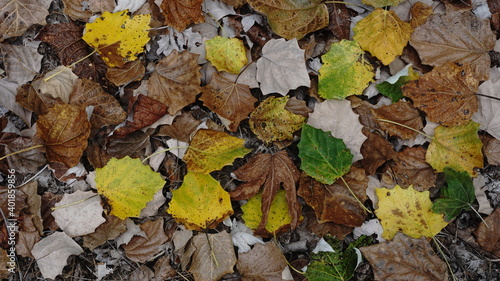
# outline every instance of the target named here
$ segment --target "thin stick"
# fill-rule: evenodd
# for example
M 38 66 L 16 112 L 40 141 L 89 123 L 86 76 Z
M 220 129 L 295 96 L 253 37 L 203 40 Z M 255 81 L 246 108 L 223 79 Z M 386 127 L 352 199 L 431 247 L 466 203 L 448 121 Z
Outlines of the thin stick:
M 426 134 L 415 129 L 400 123 L 393 121 L 385 119 L 379 119 L 377 118 L 373 120 L 377 120 L 389 123 L 396 125 L 398 125 L 407 129 L 411 130 L 428 138 L 432 140 L 433 139 L 434 139 L 433 137 Z
M 479 213 L 471 204 L 468 204 L 469 206 L 476 214 L 486 226 L 488 229 L 489 227 L 489 226 Z
M 37 145 L 20 150 L 9 154 L 4 156 L 0 158 L 0 161 L 10 156 L 14 156 L 13 155 L 28 151 L 34 149 L 44 146 L 43 144 L 39 144 L 41 145 Z
M 442 250 L 439 244 L 437 239 L 434 237 L 432 237 L 433 240 L 435 244 L 442 256 L 446 263 L 454 281 L 458 281 L 457 280 L 452 270 L 451 265 L 450 265 L 448 260 Z
M 78 204 L 83 202 L 87 200 L 95 197 L 99 195 L 100 194 L 97 194 L 93 195 L 87 198 L 74 202 L 64 205 L 56 207 L 52 207 L 51 209 L 52 211 L 63 208 Z

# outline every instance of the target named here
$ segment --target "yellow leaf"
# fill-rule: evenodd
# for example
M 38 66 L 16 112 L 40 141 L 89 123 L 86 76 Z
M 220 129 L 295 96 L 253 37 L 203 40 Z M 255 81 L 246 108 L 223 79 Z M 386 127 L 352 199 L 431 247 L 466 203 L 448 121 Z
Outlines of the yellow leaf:
M 429 146 L 426 155 L 426 160 L 433 168 L 439 172 L 443 172 L 445 167 L 449 167 L 460 172 L 466 171 L 473 177 L 478 176 L 474 168 L 482 168 L 483 164 L 482 143 L 478 136 L 478 129 L 481 124 L 471 121 L 465 125 L 449 127 L 443 126 L 439 126 L 435 128 L 433 140 Z
M 105 167 L 96 169 L 96 182 L 98 192 L 106 197 L 112 208 L 111 214 L 122 219 L 129 217 L 138 217 L 141 210 L 146 207 L 147 202 L 152 200 L 155 193 L 163 188 L 165 182 L 161 177 L 159 173 L 152 171 L 150 167 L 142 164 L 140 159 L 133 159 L 128 156 L 121 159 L 112 158 Z
M 216 67 L 218 71 L 226 71 L 235 74 L 239 74 L 242 67 L 246 65 L 248 61 L 246 54 L 246 50 L 244 46 L 243 41 L 237 38 L 231 38 L 231 39 L 219 36 L 217 36 L 212 39 L 206 41 L 205 50 L 206 48 L 206 58 Z
M 382 8 L 388 6 L 396 6 L 401 2 L 404 0 L 362 0 L 362 3 L 368 5 L 370 5 L 376 8 Z
M 402 189 L 398 184 L 393 189 L 377 188 L 376 193 L 379 200 L 378 204 L 378 208 L 375 212 L 377 216 L 381 221 L 384 231 L 382 235 L 385 239 L 391 240 L 398 231 L 403 233 L 408 236 L 415 238 L 420 238 L 421 236 L 432 237 L 441 231 L 448 223 L 443 219 L 443 215 L 434 213 L 431 209 L 433 205 L 429 197 L 429 191 L 419 192 L 414 189 L 411 184 L 407 189 Z
M 188 172 L 184 178 L 183 183 L 179 189 L 172 191 L 172 199 L 167 211 L 179 222 L 185 225 L 188 229 L 201 231 L 208 228 L 215 228 L 221 222 L 228 217 L 233 214 L 229 193 L 222 188 L 219 182 L 214 179 L 209 175 L 192 172 Z
M 184 160 L 187 164 L 188 171 L 208 174 L 213 171 L 218 170 L 231 163 L 237 158 L 242 157 L 247 154 L 251 150 L 244 147 L 244 140 L 231 136 L 227 133 L 210 130 L 200 129 L 195 135 L 184 158 Z
M 355 34 L 354 38 L 359 44 L 363 50 L 368 51 L 383 62 L 384 66 L 390 64 L 395 58 L 397 56 L 402 54 L 403 49 L 407 44 L 413 31 L 411 25 L 405 22 L 401 21 L 394 11 L 389 11 L 379 8 L 378 8 L 365 18 L 359 21 L 355 26 L 353 30 Z
M 116 13 L 105 12 L 92 23 L 87 23 L 85 33 L 82 37 L 84 41 L 97 50 L 102 58 L 109 67 L 123 67 L 126 62 L 137 60 L 137 55 L 143 51 L 143 47 L 149 40 L 148 31 L 150 28 L 151 15 L 147 14 L 141 15 L 135 15 L 132 19 L 128 14 L 128 10 L 124 10 Z

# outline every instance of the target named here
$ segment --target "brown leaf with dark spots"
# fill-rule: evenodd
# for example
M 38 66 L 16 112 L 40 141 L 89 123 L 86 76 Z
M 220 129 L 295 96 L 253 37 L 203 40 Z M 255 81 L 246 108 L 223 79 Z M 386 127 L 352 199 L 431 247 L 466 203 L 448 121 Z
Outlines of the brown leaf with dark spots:
M 349 40 L 350 33 L 351 17 L 347 8 L 344 3 L 326 3 L 329 14 L 329 24 L 327 28 L 332 32 L 334 36 L 341 40 L 344 39 Z
M 107 153 L 112 157 L 120 159 L 126 156 L 135 156 L 139 157 L 139 155 L 135 155 L 139 152 L 146 146 L 149 139 L 149 135 L 139 130 L 129 134 L 124 137 L 118 138 L 111 138 L 107 147 Z
M 450 63 L 443 66 L 437 67 L 430 72 L 423 75 L 418 80 L 412 81 L 402 87 L 403 94 L 413 100 L 414 106 L 427 113 L 428 118 L 432 121 L 447 126 L 453 126 L 464 125 L 468 123 L 473 115 L 478 109 L 478 100 L 475 94 L 478 90 L 479 82 L 473 70 L 469 64 L 460 64 Z
M 180 115 L 175 117 L 171 125 L 165 125 L 161 126 L 156 136 L 168 136 L 177 140 L 188 143 L 191 141 L 193 134 L 197 128 L 202 122 L 193 117 L 193 113 L 191 111 L 187 112 L 184 112 Z
M 187 26 L 192 23 L 200 23 L 204 22 L 204 16 L 202 12 L 201 7 L 203 0 L 163 0 L 160 6 L 163 11 L 165 15 L 165 25 L 171 26 L 181 33 Z
M 77 165 L 80 161 L 82 155 L 87 146 L 87 140 L 90 134 L 91 125 L 87 118 L 86 110 L 67 104 L 56 104 L 47 114 L 40 116 L 37 122 L 37 136 L 43 141 L 46 151 L 46 155 L 47 159 L 50 163 L 55 162 L 62 163 L 69 168 Z
M 128 62 L 121 68 L 115 67 L 117 68 L 108 68 L 106 74 L 106 78 L 117 86 L 121 86 L 129 83 L 135 81 L 141 81 L 142 77 L 143 77 L 145 72 L 145 68 L 143 64 L 140 60 L 135 60 L 137 61 Z
M 412 130 L 408 129 L 396 124 L 394 124 L 376 119 L 384 119 L 408 126 L 418 131 L 424 127 L 420 114 L 417 109 L 412 106 L 409 102 L 400 101 L 387 106 L 383 106 L 377 109 L 371 109 L 371 111 L 375 120 L 381 128 L 391 135 L 399 137 L 402 139 L 414 139 L 418 133 Z
M 390 159 L 396 159 L 397 153 L 389 142 L 383 137 L 378 134 L 367 131 L 365 134 L 368 138 L 362 145 L 360 150 L 363 157 L 362 162 L 363 166 L 369 175 L 375 174 L 377 169 Z
M 148 81 L 149 97 L 153 98 L 167 105 L 169 114 L 173 115 L 186 106 L 196 101 L 196 95 L 201 92 L 201 75 L 200 71 L 201 67 L 197 63 L 197 55 L 184 51 L 180 53 L 174 50 L 170 55 L 162 59 L 156 66 Z
M 267 221 L 271 204 L 277 192 L 282 184 L 286 192 L 286 197 L 289 209 L 289 213 L 292 219 L 290 225 L 292 229 L 296 228 L 298 224 L 300 213 L 300 206 L 297 199 L 296 185 L 299 179 L 300 172 L 289 157 L 284 149 L 273 155 L 269 153 L 260 153 L 251 158 L 249 162 L 233 172 L 238 179 L 245 182 L 236 187 L 236 189 L 230 192 L 231 200 L 245 200 L 250 198 L 257 194 L 262 189 L 262 218 L 260 224 L 259 229 L 264 229 Z
M 33 87 L 32 83 L 28 83 L 21 86 L 17 89 L 16 102 L 25 108 L 29 110 L 34 112 L 39 115 L 43 115 L 48 113 L 49 108 L 53 107 L 57 103 L 64 103 L 59 98 L 55 99 L 55 98 L 47 94 L 38 93 L 38 91 Z
M 268 243 L 264 245 L 258 243 L 248 252 L 239 254 L 239 256 L 236 267 L 241 275 L 243 281 L 257 280 L 266 281 L 282 281 L 282 273 L 287 265 L 287 262 L 281 250 L 276 245 L 276 243 Z
M 126 256 L 131 260 L 135 262 L 139 262 L 143 263 L 155 257 L 161 250 L 160 246 L 168 240 L 168 239 L 163 228 L 163 218 L 160 218 L 155 221 L 148 221 L 141 225 L 140 226 L 141 230 L 145 232 L 147 238 L 140 236 L 135 236 L 131 239 L 129 243 L 123 246 Z
M 485 223 L 481 223 L 474 233 L 476 237 L 476 242 L 485 250 L 493 254 L 498 257 L 500 257 L 500 209 L 496 208 L 492 214 L 484 219 Z

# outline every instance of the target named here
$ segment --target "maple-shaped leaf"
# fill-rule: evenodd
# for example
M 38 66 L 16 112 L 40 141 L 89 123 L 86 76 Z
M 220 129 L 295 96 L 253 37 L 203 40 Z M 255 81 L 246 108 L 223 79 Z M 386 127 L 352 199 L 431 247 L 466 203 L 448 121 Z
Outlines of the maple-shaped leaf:
M 404 0 L 362 0 L 362 3 L 368 5 L 370 5 L 376 8 L 382 8 L 388 6 L 396 6 L 401 2 Z
M 307 34 L 327 26 L 329 22 L 328 11 L 325 4 L 318 0 L 305 1 L 299 0 L 249 0 L 250 5 L 259 12 L 265 14 L 272 29 L 275 33 L 288 40 L 295 38 L 297 39 L 301 39 Z
M 411 36 L 410 44 L 416 49 L 423 63 L 432 66 L 442 66 L 449 62 L 470 63 L 475 74 L 478 80 L 489 80 L 490 60 L 488 52 L 494 48 L 496 39 L 490 27 L 488 19 L 480 19 L 471 12 L 448 12 L 444 14 L 434 14 L 430 16 L 424 24 L 416 28 L 414 32 Z
M 448 126 L 465 125 L 470 121 L 471 117 L 478 109 L 478 101 L 475 93 L 477 92 L 479 83 L 472 68 L 468 63 L 464 64 L 448 63 L 442 66 L 435 67 L 432 71 L 425 74 L 418 79 L 407 84 L 402 89 L 404 95 L 412 99 L 415 107 L 419 108 L 426 113 L 429 120 Z
M 350 101 L 346 100 L 326 100 L 323 102 L 315 105 L 314 112 L 309 117 L 307 124 L 315 128 L 325 131 L 330 131 L 333 137 L 342 139 L 353 155 L 353 162 L 354 162 L 363 158 L 360 152 L 361 147 L 367 138 L 362 132 L 362 126 L 359 120 L 359 115 L 353 112 Z
M 82 155 L 87 146 L 87 138 L 89 137 L 91 125 L 87 118 L 86 110 L 67 104 L 57 104 L 52 108 L 50 108 L 48 113 L 39 117 L 37 124 L 37 136 L 42 140 L 46 150 L 46 154 L 48 162 L 57 162 L 62 163 L 69 168 L 77 165 L 80 161 Z
M 177 222 L 184 224 L 188 229 L 201 231 L 205 229 L 215 228 L 221 222 L 234 213 L 231 205 L 229 193 L 222 188 L 219 182 L 207 174 L 192 172 L 188 172 L 184 178 L 183 182 L 180 188 L 172 191 L 172 199 L 169 204 L 167 212 L 173 216 Z
M 300 214 L 300 206 L 297 200 L 296 187 L 299 177 L 299 172 L 292 161 L 284 150 L 273 155 L 269 153 L 260 153 L 251 158 L 249 162 L 233 172 L 237 178 L 245 183 L 239 185 L 230 194 L 232 200 L 245 200 L 255 196 L 262 188 L 262 218 L 259 224 L 259 229 L 265 228 L 268 220 L 270 208 L 276 194 L 282 185 L 286 192 L 286 197 L 288 205 L 288 211 L 291 218 L 291 228 L 297 227 Z
M 122 68 L 109 68 L 106 73 L 106 78 L 117 86 L 121 86 L 129 83 L 135 81 L 141 81 L 143 76 L 144 76 L 145 68 L 143 64 L 139 59 L 135 61 L 126 63 Z
M 276 243 L 268 243 L 266 244 L 256 244 L 253 249 L 246 253 L 242 253 L 238 255 L 238 259 L 236 267 L 241 275 L 243 281 L 252 280 L 267 281 L 282 280 L 282 271 L 287 267 L 287 262 L 281 250 L 277 247 Z
M 319 86 L 318 93 L 322 98 L 329 99 L 343 99 L 348 96 L 353 95 L 360 95 L 372 80 L 374 75 L 372 66 L 363 59 L 363 52 L 356 41 L 341 40 L 341 42 L 333 44 L 328 52 L 322 56 L 323 64 L 319 71 Z
M 299 151 L 299 157 L 301 160 L 301 169 L 307 174 L 322 183 L 331 184 L 348 172 L 351 166 L 353 156 L 342 140 L 337 138 L 332 137 L 330 132 L 325 132 L 320 129 L 317 129 L 305 123 L 302 128 L 301 140 L 298 145 Z
M 201 9 L 202 4 L 204 0 L 163 0 L 160 6 L 165 16 L 165 25 L 171 26 L 181 33 L 189 24 L 194 23 L 200 23 L 204 22 L 204 16 Z
M 230 124 L 227 126 L 229 130 L 236 131 L 240 122 L 248 117 L 248 116 L 255 108 L 254 104 L 258 101 L 250 94 L 250 88 L 246 85 L 242 84 L 238 84 L 222 77 L 219 73 L 214 73 L 210 84 L 202 88 L 202 94 L 200 99 L 208 108 L 216 113 L 220 116 L 230 121 Z
M 388 106 L 383 106 L 377 109 L 371 109 L 373 117 L 381 128 L 386 131 L 391 135 L 395 135 L 403 139 L 413 139 L 419 134 L 414 130 L 420 130 L 424 127 L 422 119 L 418 110 L 411 105 L 412 104 L 401 100 Z M 387 122 L 377 119 L 382 119 L 387 120 L 401 124 L 414 129 L 411 130 L 399 125 Z
M 112 158 L 105 167 L 96 169 L 96 183 L 98 192 L 107 198 L 112 209 L 110 214 L 122 219 L 129 217 L 138 217 L 140 212 L 153 197 L 158 190 L 162 189 L 165 182 L 158 173 L 153 172 L 150 167 L 142 164 L 140 159 L 133 159 L 127 156 L 121 159 Z
M 496 208 L 492 214 L 484 219 L 485 223 L 481 223 L 474 233 L 476 237 L 476 241 L 481 247 L 483 249 L 490 252 L 496 256 L 500 258 L 500 209 Z
M 357 41 L 363 50 L 368 51 L 374 56 L 381 60 L 384 65 L 389 65 L 397 56 L 402 54 L 404 48 L 410 39 L 410 36 L 413 30 L 409 23 L 401 21 L 394 11 L 389 11 L 381 8 L 377 8 L 369 15 L 360 21 L 354 26 L 353 30 L 355 34 L 353 39 Z
M 231 136 L 225 132 L 221 132 L 205 129 L 200 129 L 196 133 L 191 142 L 188 150 L 183 159 L 187 164 L 189 172 L 197 172 L 207 174 L 213 171 L 222 169 L 225 166 L 231 164 L 237 158 L 245 156 L 251 150 L 244 147 L 244 139 Z
M 262 54 L 257 63 L 257 80 L 260 84 L 261 91 L 265 95 L 272 93 L 278 93 L 284 96 L 291 90 L 303 86 L 310 87 L 310 80 L 305 62 L 304 51 L 298 46 L 297 39 L 288 40 L 282 39 L 272 39 L 267 42 L 262 49 Z
M 474 177 L 477 175 L 475 168 L 482 168 L 484 164 L 482 150 L 482 143 L 478 136 L 479 124 L 471 121 L 465 125 L 451 127 L 439 126 L 435 128 L 434 137 L 428 148 L 426 155 L 426 160 L 437 172 L 443 172 L 445 167 L 449 167 L 460 172 L 465 171 Z
M 162 250 L 162 245 L 170 238 L 165 234 L 164 225 L 164 220 L 161 218 L 154 221 L 148 221 L 141 225 L 140 226 L 141 231 L 143 231 L 146 237 L 138 235 L 133 236 L 131 240 L 125 245 L 123 245 L 123 248 L 127 257 L 134 262 L 144 263 L 152 259 L 159 254 Z
M 379 201 L 378 208 L 375 213 L 380 220 L 384 230 L 382 237 L 390 241 L 398 231 L 414 238 L 419 238 L 422 236 L 433 237 L 443 229 L 448 224 L 443 218 L 443 214 L 437 214 L 432 212 L 432 203 L 429 197 L 429 191 L 418 192 L 411 186 L 406 189 L 402 189 L 399 185 L 395 185 L 394 189 L 380 188 L 375 189 Z
M 206 59 L 210 61 L 214 65 L 218 71 L 226 71 L 235 74 L 239 74 L 241 69 L 247 64 L 248 60 L 246 54 L 246 50 L 242 40 L 235 38 L 229 38 L 218 36 L 213 38 L 206 41 L 205 40 Z
M 23 34 L 29 27 L 35 24 L 45 25 L 45 17 L 49 14 L 48 10 L 52 1 L 48 0 L 0 0 L 0 42 L 9 37 L 18 36 Z
M 293 138 L 293 133 L 299 129 L 306 119 L 305 116 L 297 115 L 285 109 L 285 107 L 290 97 L 285 96 L 280 98 L 270 97 L 263 101 L 259 105 L 250 115 L 249 125 L 251 129 L 257 136 L 260 139 L 267 143 L 274 141 L 279 141 Z
M 434 251 L 428 240 L 424 237 L 417 239 L 409 237 L 401 233 L 397 233 L 393 240 L 378 244 L 359 248 L 363 255 L 371 264 L 374 274 L 376 280 L 448 280 L 448 275 L 446 263 L 442 261 Z
M 82 38 L 86 42 L 98 51 L 102 59 L 111 67 L 122 67 L 128 61 L 133 61 L 137 59 L 137 55 L 143 51 L 143 47 L 149 40 L 148 31 L 151 18 L 150 14 L 135 15 L 131 18 L 128 14 L 128 10 L 114 13 L 105 12 L 92 23 L 87 23 L 85 33 Z
M 168 108 L 169 114 L 173 115 L 186 106 L 196 101 L 196 95 L 201 92 L 201 73 L 198 71 L 202 68 L 197 63 L 198 55 L 185 51 L 181 53 L 174 50 L 171 54 L 161 60 L 156 66 L 148 81 L 148 96 L 164 103 Z
M 432 210 L 437 213 L 444 213 L 447 220 L 452 220 L 459 215 L 462 210 L 467 210 L 471 208 L 471 204 L 475 201 L 475 192 L 472 179 L 467 172 L 459 172 L 447 167 L 444 170 L 445 179 L 447 186 L 440 189 L 441 194 L 440 198 L 435 201 Z

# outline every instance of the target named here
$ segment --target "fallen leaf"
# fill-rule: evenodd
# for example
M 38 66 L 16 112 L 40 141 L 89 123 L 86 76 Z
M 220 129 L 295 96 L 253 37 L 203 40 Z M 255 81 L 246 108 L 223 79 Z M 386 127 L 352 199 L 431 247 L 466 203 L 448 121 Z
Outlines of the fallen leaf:
M 288 101 L 285 106 L 285 109 L 297 115 L 300 115 L 306 118 L 308 118 L 310 114 L 313 110 L 307 106 L 307 105 L 306 101 L 297 99 L 296 97 L 291 97 Z
M 250 5 L 259 12 L 265 14 L 270 25 L 273 31 L 280 36 L 288 40 L 295 39 L 301 39 L 307 34 L 327 26 L 329 21 L 328 12 L 326 5 L 320 1 L 316 0 L 309 1 L 291 0 L 274 0 L 270 1 L 258 0 L 249 0 Z
M 412 5 L 410 9 L 411 18 L 410 23 L 411 27 L 415 29 L 417 27 L 424 24 L 427 20 L 427 19 L 433 12 L 433 7 L 419 1 Z
M 362 163 L 364 168 L 370 176 L 376 173 L 377 169 L 389 160 L 397 158 L 397 154 L 390 142 L 383 137 L 378 134 L 370 132 L 366 132 L 367 139 L 362 145 L 360 151 L 363 157 Z
M 353 232 L 353 228 L 331 222 L 320 223 L 315 216 L 314 210 L 308 207 L 304 207 L 304 213 L 303 213 L 306 221 L 305 226 L 310 230 L 319 237 L 323 237 L 329 234 L 340 239 L 345 239 L 345 237 Z
M 22 35 L 31 25 L 36 24 L 45 25 L 45 17 L 49 15 L 48 9 L 52 1 L 48 0 L 1 0 L 0 3 L 0 34 L 2 34 L 1 41 L 9 37 L 18 36 Z
M 162 251 L 161 245 L 167 242 L 168 238 L 166 235 L 163 227 L 164 223 L 163 218 L 160 218 L 154 221 L 148 221 L 141 225 L 140 226 L 141 230 L 145 232 L 146 237 L 138 236 L 134 236 L 127 244 L 122 246 L 124 249 L 127 257 L 134 262 L 143 263 L 153 259 L 158 253 Z
M 174 50 L 171 54 L 161 60 L 156 66 L 148 81 L 148 85 L 149 91 L 148 96 L 157 100 L 165 104 L 168 108 L 168 112 L 172 115 L 176 113 L 184 107 L 196 101 L 196 95 L 201 92 L 201 73 L 198 71 L 202 68 L 197 64 L 197 57 L 199 56 L 186 51 L 180 53 Z
M 403 98 L 402 86 L 406 84 L 411 81 L 419 79 L 419 74 L 414 71 L 410 64 L 409 64 L 393 76 L 388 79 L 382 83 L 376 84 L 376 87 L 379 92 L 385 96 L 389 97 L 393 103 L 399 102 L 398 101 Z M 396 78 L 397 76 L 397 81 L 389 81 Z
M 27 110 L 21 106 L 16 102 L 17 97 L 16 96 L 17 92 L 16 91 L 19 85 L 15 82 L 9 80 L 3 77 L 0 81 L 0 91 L 3 93 L 0 96 L 0 104 L 1 104 L 8 109 L 21 118 L 27 125 L 31 125 L 31 111 Z
M 114 0 L 113 1 L 93 0 L 89 0 L 88 3 L 89 8 L 92 12 L 97 13 L 101 13 L 107 11 L 113 11 L 116 5 L 116 4 Z
M 287 265 L 287 262 L 281 250 L 277 247 L 275 243 L 271 242 L 264 245 L 262 244 L 257 244 L 248 253 L 239 254 L 237 264 L 236 262 L 236 267 L 241 275 L 242 281 L 282 281 L 282 273 Z
M 122 67 L 108 68 L 106 74 L 106 78 L 116 85 L 116 86 L 120 86 L 125 85 L 134 81 L 141 81 L 144 75 L 145 69 L 144 65 L 141 61 L 137 60 L 138 61 L 128 62 Z
M 83 249 L 71 238 L 63 232 L 56 232 L 44 238 L 39 242 L 35 244 L 32 250 L 32 253 L 41 272 L 44 278 L 55 279 L 58 275 L 62 274 L 62 269 L 66 266 L 68 257 L 72 255 L 78 255 L 83 252 Z
M 38 73 L 41 67 L 42 56 L 37 51 L 37 45 L 33 46 L 16 45 L 0 44 L 0 50 L 3 56 L 5 70 L 8 79 L 15 82 L 19 85 L 22 85 L 32 80 Z
M 471 121 L 466 125 L 450 127 L 441 126 L 435 127 L 433 140 L 429 146 L 426 155 L 426 160 L 437 172 L 443 172 L 445 167 L 450 167 L 459 172 L 464 171 L 468 172 L 474 178 L 477 174 L 474 168 L 482 168 L 483 164 L 482 143 L 477 134 L 479 128 L 479 124 Z
M 30 149 L 21 153 L 13 154 L 6 159 L 8 163 L 10 168 L 15 169 L 16 172 L 22 174 L 32 173 L 34 174 L 38 172 L 40 166 L 43 166 L 47 161 L 44 155 L 40 150 L 34 149 Z M 5 155 L 20 151 L 24 149 L 27 149 L 35 145 L 33 138 L 27 137 L 17 137 L 8 141 L 0 140 L 0 143 L 4 145 Z
M 239 125 L 240 121 L 247 118 L 250 113 L 255 109 L 254 104 L 258 101 L 250 94 L 250 89 L 247 85 L 239 84 L 233 82 L 220 76 L 218 72 L 213 74 L 210 84 L 202 88 L 202 95 L 200 99 L 207 107 L 219 115 L 231 121 L 228 127 L 229 130 L 236 131 Z
M 401 2 L 404 0 L 362 0 L 362 3 L 368 5 L 370 5 L 376 8 L 382 8 L 388 6 L 396 6 Z
M 233 219 L 231 223 L 232 223 L 231 228 L 231 232 L 230 232 L 233 242 L 234 246 L 238 248 L 238 253 L 246 253 L 251 250 L 250 246 L 252 246 L 258 243 L 262 244 L 266 244 L 261 237 L 254 236 L 252 230 L 245 225 L 244 222 Z
M 446 263 L 439 258 L 425 237 L 418 239 L 412 238 L 398 232 L 392 241 L 390 241 L 374 245 L 360 248 L 363 255 L 370 263 L 374 271 L 375 279 L 379 280 L 448 280 L 448 275 Z
M 96 248 L 106 243 L 106 241 L 115 239 L 116 238 L 127 230 L 126 226 L 125 221 L 115 216 L 110 215 L 106 217 L 106 221 L 102 224 L 96 228 L 94 232 L 87 235 L 83 236 L 83 246 L 90 249 L 92 252 Z
M 257 61 L 257 80 L 260 84 L 260 88 L 263 94 L 278 93 L 284 96 L 291 90 L 303 86 L 310 87 L 310 80 L 304 59 L 304 51 L 298 46 L 297 39 L 288 40 L 282 39 L 272 39 L 267 42 L 262 49 L 262 55 Z
M 493 254 L 498 257 L 500 257 L 500 211 L 497 207 L 493 213 L 484 219 L 485 223 L 481 223 L 474 233 L 476 237 L 476 242 L 485 250 Z
M 299 179 L 299 171 L 294 164 L 285 151 L 282 150 L 275 154 L 263 153 L 258 154 L 251 158 L 249 162 L 233 172 L 238 180 L 245 182 L 236 187 L 230 194 L 232 200 L 244 200 L 252 198 L 262 189 L 262 196 L 263 200 L 261 209 L 262 217 L 259 224 L 259 228 L 264 228 L 267 224 L 270 208 L 276 194 L 282 185 L 285 190 L 288 207 L 288 211 L 291 218 L 291 228 L 293 229 L 297 227 L 300 214 L 300 207 L 297 200 L 296 191 L 296 184 Z
M 150 139 L 149 135 L 139 130 L 131 133 L 122 138 L 111 138 L 108 143 L 107 148 L 102 154 L 98 156 L 101 161 L 107 163 L 111 157 L 120 159 L 126 156 L 133 156 L 137 159 L 139 157 L 141 152 L 147 145 Z M 98 168 L 97 165 L 93 167 Z
M 148 166 L 142 164 L 140 160 L 131 158 L 127 156 L 121 159 L 112 158 L 105 167 L 96 169 L 96 176 L 95 180 L 97 185 L 98 192 L 107 198 L 112 209 L 110 214 L 122 219 L 129 217 L 138 217 L 141 211 L 146 205 L 148 201 L 152 200 L 154 195 L 158 190 L 162 189 L 165 182 L 158 173 L 153 172 Z
M 134 223 L 134 221 L 129 218 L 124 219 L 126 226 L 126 231 L 120 235 L 115 239 L 116 244 L 118 247 L 125 244 L 129 243 L 131 239 L 135 236 L 140 236 L 146 238 L 148 238 L 147 237 L 146 233 L 142 230 L 140 226 Z
M 201 10 L 201 6 L 204 0 L 163 0 L 160 6 L 165 16 L 165 25 L 171 26 L 181 33 L 189 24 L 194 23 L 200 23 L 204 22 L 204 16 Z
M 483 152 L 489 164 L 492 165 L 500 166 L 500 140 L 494 138 L 487 135 L 481 135 L 480 138 L 483 143 Z
M 478 98 L 479 100 L 479 108 L 477 113 L 473 115 L 472 120 L 481 124 L 480 129 L 486 131 L 498 140 L 500 140 L 500 100 L 494 99 L 489 97 L 500 98 L 500 92 L 497 90 L 500 86 L 500 79 L 495 82 L 490 80 L 486 81 L 479 86 L 478 93 L 481 94 Z
M 445 2 L 446 10 L 449 11 L 458 11 L 460 12 L 469 11 L 474 8 L 471 2 L 471 0 L 443 0 L 444 4 Z
M 85 33 L 82 38 L 86 42 L 91 46 L 98 51 L 101 57 L 109 67 L 123 67 L 126 62 L 136 60 L 139 53 L 143 52 L 143 47 L 149 40 L 148 31 L 151 18 L 151 14 L 136 15 L 131 18 L 128 14 L 128 10 L 112 13 L 106 11 L 92 23 L 87 23 Z
M 384 230 L 382 237 L 390 241 L 395 236 L 397 232 L 401 232 L 413 238 L 419 238 L 422 236 L 433 237 L 443 229 L 448 223 L 443 218 L 443 214 L 437 214 L 432 212 L 432 203 L 429 197 L 429 191 L 418 192 L 411 186 L 406 189 L 402 189 L 398 184 L 393 189 L 379 188 L 375 189 L 379 202 L 375 213 L 380 220 Z
M 484 176 L 480 175 L 479 176 L 473 179 L 473 183 L 475 196 L 479 206 L 477 209 L 478 212 L 483 214 L 490 215 L 494 210 L 491 206 L 489 199 L 487 196 L 485 191 L 488 191 L 489 184 L 486 184 L 486 180 Z
M 348 9 L 344 3 L 326 3 L 328 9 L 329 15 L 329 24 L 327 28 L 338 38 L 342 41 L 342 39 L 349 40 L 350 32 L 351 17 L 350 17 Z
M 87 119 L 87 115 L 84 110 L 68 104 L 56 104 L 47 114 L 40 116 L 37 122 L 37 136 L 42 140 L 45 147 L 47 160 L 51 163 L 55 162 L 62 163 L 69 168 L 77 165 L 80 161 L 82 155 L 87 146 L 87 140 L 90 134 L 90 123 Z
M 88 21 L 88 20 L 92 15 L 92 11 L 88 10 L 83 7 L 82 1 L 78 0 L 62 0 L 64 7 L 63 12 L 69 16 L 72 20 Z
M 430 16 L 424 24 L 416 28 L 411 37 L 410 43 L 417 51 L 423 63 L 433 66 L 442 66 L 449 62 L 470 63 L 475 74 L 478 80 L 489 80 L 490 60 L 488 52 L 494 48 L 495 44 L 495 36 L 491 30 L 488 19 L 478 19 L 472 12 L 448 12 L 444 14 L 434 14 Z
M 148 0 L 118 0 L 117 3 L 116 8 L 115 6 L 114 12 L 126 10 L 128 10 L 132 13 L 134 13 L 140 9 L 147 1 Z
M 319 71 L 319 78 L 318 93 L 320 97 L 327 99 L 343 99 L 348 96 L 353 95 L 360 95 L 372 80 L 373 76 L 373 68 L 368 62 L 363 59 L 363 52 L 356 41 L 341 40 L 341 42 L 333 44 L 328 52 L 322 56 L 323 64 Z
M 43 115 L 48 113 L 49 108 L 53 107 L 57 103 L 64 103 L 59 99 L 57 99 L 48 94 L 44 94 L 38 93 L 38 90 L 34 87 L 32 82 L 23 85 L 17 88 L 17 94 L 15 100 L 18 104 L 31 111 L 39 115 Z M 40 83 L 35 81 L 34 84 Z M 1 86 L 1 79 L 0 84 Z
M 191 142 L 191 137 L 198 127 L 202 122 L 202 121 L 196 119 L 191 111 L 187 112 L 184 112 L 180 115 L 175 117 L 171 125 L 165 125 L 160 127 L 158 133 L 155 135 L 162 136 L 168 136 L 174 139 L 187 143 Z
M 50 71 L 45 74 L 44 79 L 38 79 L 33 81 L 31 85 L 35 88 L 40 95 L 49 95 L 56 99 L 59 98 L 65 103 L 69 103 L 69 97 L 72 91 L 74 83 L 79 78 L 70 69 L 63 66 L 58 66 L 58 67 Z
M 299 151 L 299 157 L 301 160 L 301 169 L 308 175 L 322 183 L 327 184 L 331 184 L 348 172 L 351 166 L 353 156 L 342 140 L 332 137 L 330 132 L 325 132 L 320 129 L 317 129 L 305 123 L 302 128 L 302 132 L 301 139 L 298 145 Z
M 210 61 L 214 65 L 218 71 L 224 71 L 235 74 L 239 74 L 241 70 L 248 62 L 246 54 L 246 50 L 242 40 L 235 38 L 229 38 L 218 36 L 213 38 L 206 41 L 205 40 L 206 59 Z
M 218 224 L 234 213 L 231 205 L 229 193 L 225 191 L 217 180 L 206 174 L 194 172 L 188 172 L 184 178 L 183 182 L 180 188 L 172 191 L 172 197 L 167 212 L 173 216 L 177 222 L 184 224 L 188 230 L 201 230 L 215 228 Z
M 396 136 L 404 140 L 407 139 L 413 139 L 419 134 L 415 130 L 419 131 L 424 128 L 423 122 L 419 112 L 408 102 L 400 101 L 387 106 L 383 106 L 377 109 L 371 109 L 374 118 L 380 127 L 391 135 Z M 387 120 L 401 124 L 414 129 L 413 131 L 397 124 L 393 124 L 379 119 Z

